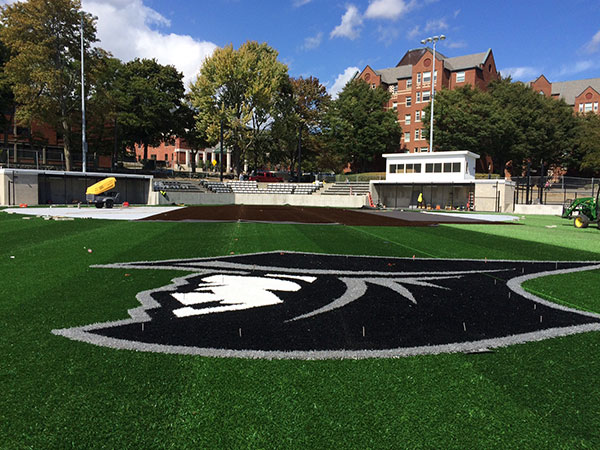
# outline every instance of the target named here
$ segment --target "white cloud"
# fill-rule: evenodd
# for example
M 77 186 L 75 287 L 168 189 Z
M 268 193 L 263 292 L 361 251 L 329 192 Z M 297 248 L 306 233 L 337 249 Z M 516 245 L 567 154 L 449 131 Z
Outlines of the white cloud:
M 571 76 L 593 69 L 600 67 L 600 63 L 589 60 L 582 60 L 584 61 L 579 61 L 574 64 L 565 65 L 561 66 L 560 70 L 556 73 L 555 78 L 559 78 L 567 76 Z
M 542 73 L 539 69 L 532 67 L 510 67 L 499 70 L 503 77 L 510 76 L 515 80 L 525 81 L 529 81 L 533 78 L 538 76 Z
M 341 24 L 334 28 L 334 29 L 330 34 L 330 38 L 339 37 L 345 37 L 354 40 L 361 34 L 359 29 L 363 21 L 362 17 L 355 5 L 348 5 L 345 13 L 342 17 Z
M 316 48 L 320 46 L 323 37 L 323 33 L 319 32 L 317 35 L 310 37 L 305 38 L 302 48 L 304 50 L 311 50 Z
M 335 99 L 339 93 L 344 87 L 354 76 L 358 72 L 361 70 L 357 67 L 347 67 L 344 72 L 338 75 L 333 85 L 329 90 L 330 95 Z
M 375 0 L 371 1 L 365 13 L 365 17 L 371 19 L 388 19 L 395 20 L 404 14 L 409 10 L 409 7 L 404 0 Z
M 446 19 L 441 19 L 429 20 L 423 28 L 417 25 L 410 29 L 407 35 L 409 40 L 421 39 L 427 37 L 428 35 L 438 33 L 447 30 L 449 26 Z
M 597 52 L 600 48 L 600 31 L 598 31 L 592 38 L 590 42 L 589 42 L 584 46 L 584 50 L 588 53 L 593 53 Z
M 445 45 L 449 48 L 454 49 L 463 48 L 467 47 L 467 43 L 464 41 L 446 41 L 446 43 Z
M 305 5 L 311 2 L 313 0 L 294 0 L 293 5 L 295 7 L 300 7 Z
M 184 74 L 184 82 L 186 86 L 195 79 L 205 58 L 211 55 L 217 47 L 214 43 L 206 41 L 199 41 L 188 35 L 164 32 L 160 29 L 170 27 L 170 21 L 156 11 L 144 5 L 142 0 L 83 0 L 83 9 L 98 17 L 97 24 L 97 35 L 100 40 L 99 46 L 109 51 L 115 56 L 125 61 L 131 60 L 137 57 L 142 58 L 155 58 L 159 63 L 174 66 Z

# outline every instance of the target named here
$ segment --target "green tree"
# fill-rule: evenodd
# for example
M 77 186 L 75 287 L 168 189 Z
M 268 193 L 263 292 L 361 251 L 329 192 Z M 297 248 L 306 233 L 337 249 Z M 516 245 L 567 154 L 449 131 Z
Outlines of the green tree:
M 588 113 L 576 116 L 577 125 L 575 130 L 574 147 L 573 151 L 569 156 L 568 166 L 578 170 L 594 174 L 600 173 L 600 115 L 593 113 Z
M 452 90 L 443 90 L 436 93 L 434 117 L 434 146 L 437 151 L 466 150 L 491 157 L 497 172 L 503 170 L 505 163 L 512 160 L 514 167 L 522 166 L 527 162 L 561 165 L 568 156 L 573 144 L 575 121 L 571 108 L 561 100 L 546 98 L 522 83 L 513 83 L 509 77 L 491 83 L 487 92 L 467 86 Z M 429 139 L 430 105 L 423 110 L 423 120 L 426 131 L 424 136 Z
M 278 61 L 278 53 L 266 44 L 249 41 L 236 50 L 231 45 L 218 49 L 204 62 L 199 77 L 191 86 L 190 96 L 192 105 L 198 112 L 197 119 L 197 128 L 205 133 L 211 143 L 216 144 L 219 140 L 221 122 L 224 122 L 226 145 L 232 149 L 233 165 L 240 172 L 244 159 L 252 159 L 256 161 L 263 156 L 266 136 L 282 91 L 288 83 L 287 66 Z
M 10 60 L 5 64 L 5 73 L 13 88 L 15 99 L 18 104 L 17 113 L 17 120 L 21 123 L 28 125 L 35 120 L 47 123 L 62 132 L 66 165 L 68 171 L 72 166 L 72 141 L 73 127 L 77 122 L 77 113 L 81 104 L 80 75 L 80 19 L 83 14 L 84 22 L 84 49 L 86 57 L 86 67 L 94 66 L 100 50 L 90 46 L 97 41 L 95 23 L 92 16 L 81 11 L 80 0 L 30 0 L 2 6 L 0 15 L 3 26 L 0 30 L 2 40 L 9 48 L 11 52 Z
M 387 90 L 379 89 L 372 89 L 364 80 L 356 79 L 347 83 L 337 99 L 333 101 L 325 119 L 325 133 L 327 138 L 329 150 L 336 154 L 343 161 L 350 162 L 355 169 L 364 171 L 375 156 L 398 149 L 402 130 L 396 121 L 397 117 L 394 111 L 385 109 L 384 105 L 390 100 L 390 94 Z
M 118 123 L 122 133 L 124 141 L 132 148 L 137 144 L 143 147 L 143 160 L 147 162 L 148 146 L 157 146 L 162 142 L 171 140 L 180 130 L 179 114 L 177 112 L 181 107 L 184 94 L 183 75 L 172 66 L 163 66 L 153 59 L 136 59 L 124 64 L 122 77 L 119 82 L 120 91 L 117 95 L 120 109 L 118 116 Z
M 308 78 L 290 78 L 290 89 L 284 90 L 281 97 L 281 101 L 277 104 L 276 113 L 271 129 L 274 142 L 274 151 L 281 150 L 280 161 L 292 169 L 298 164 L 298 157 L 302 157 L 302 166 L 317 169 L 320 163 L 319 156 L 322 150 L 322 138 L 323 120 L 331 102 L 331 97 L 324 86 L 318 80 L 312 76 Z M 298 147 L 300 138 L 301 152 L 299 156 Z

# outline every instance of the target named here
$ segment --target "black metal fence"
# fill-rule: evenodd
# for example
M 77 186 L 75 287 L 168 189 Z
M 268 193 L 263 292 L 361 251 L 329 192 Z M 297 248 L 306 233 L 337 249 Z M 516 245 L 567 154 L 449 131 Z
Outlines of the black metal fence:
M 512 180 L 516 183 L 515 196 L 515 204 L 562 204 L 569 203 L 578 198 L 585 197 L 594 197 L 597 193 L 600 186 L 600 178 L 558 177 L 513 177 Z

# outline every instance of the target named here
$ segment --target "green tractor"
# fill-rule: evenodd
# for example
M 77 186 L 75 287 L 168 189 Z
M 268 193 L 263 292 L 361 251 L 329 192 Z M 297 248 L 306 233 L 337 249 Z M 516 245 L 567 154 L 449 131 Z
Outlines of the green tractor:
M 594 199 L 594 197 L 583 197 L 575 200 L 569 205 L 564 205 L 562 218 L 570 219 L 574 217 L 574 226 L 577 228 L 587 228 L 590 223 L 594 223 L 599 224 L 600 216 L 600 204 L 599 202 L 600 190 Z M 577 213 L 575 217 L 573 213 Z

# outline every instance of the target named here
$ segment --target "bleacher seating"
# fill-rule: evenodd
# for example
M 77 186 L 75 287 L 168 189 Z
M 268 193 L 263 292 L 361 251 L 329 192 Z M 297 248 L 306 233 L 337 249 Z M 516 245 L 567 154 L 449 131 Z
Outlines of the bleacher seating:
M 154 180 L 153 185 L 153 191 L 178 191 L 199 192 L 203 191 L 202 187 L 197 183 L 181 181 L 173 180 Z
M 322 192 L 322 195 L 367 195 L 370 191 L 370 182 L 337 182 L 332 185 Z

